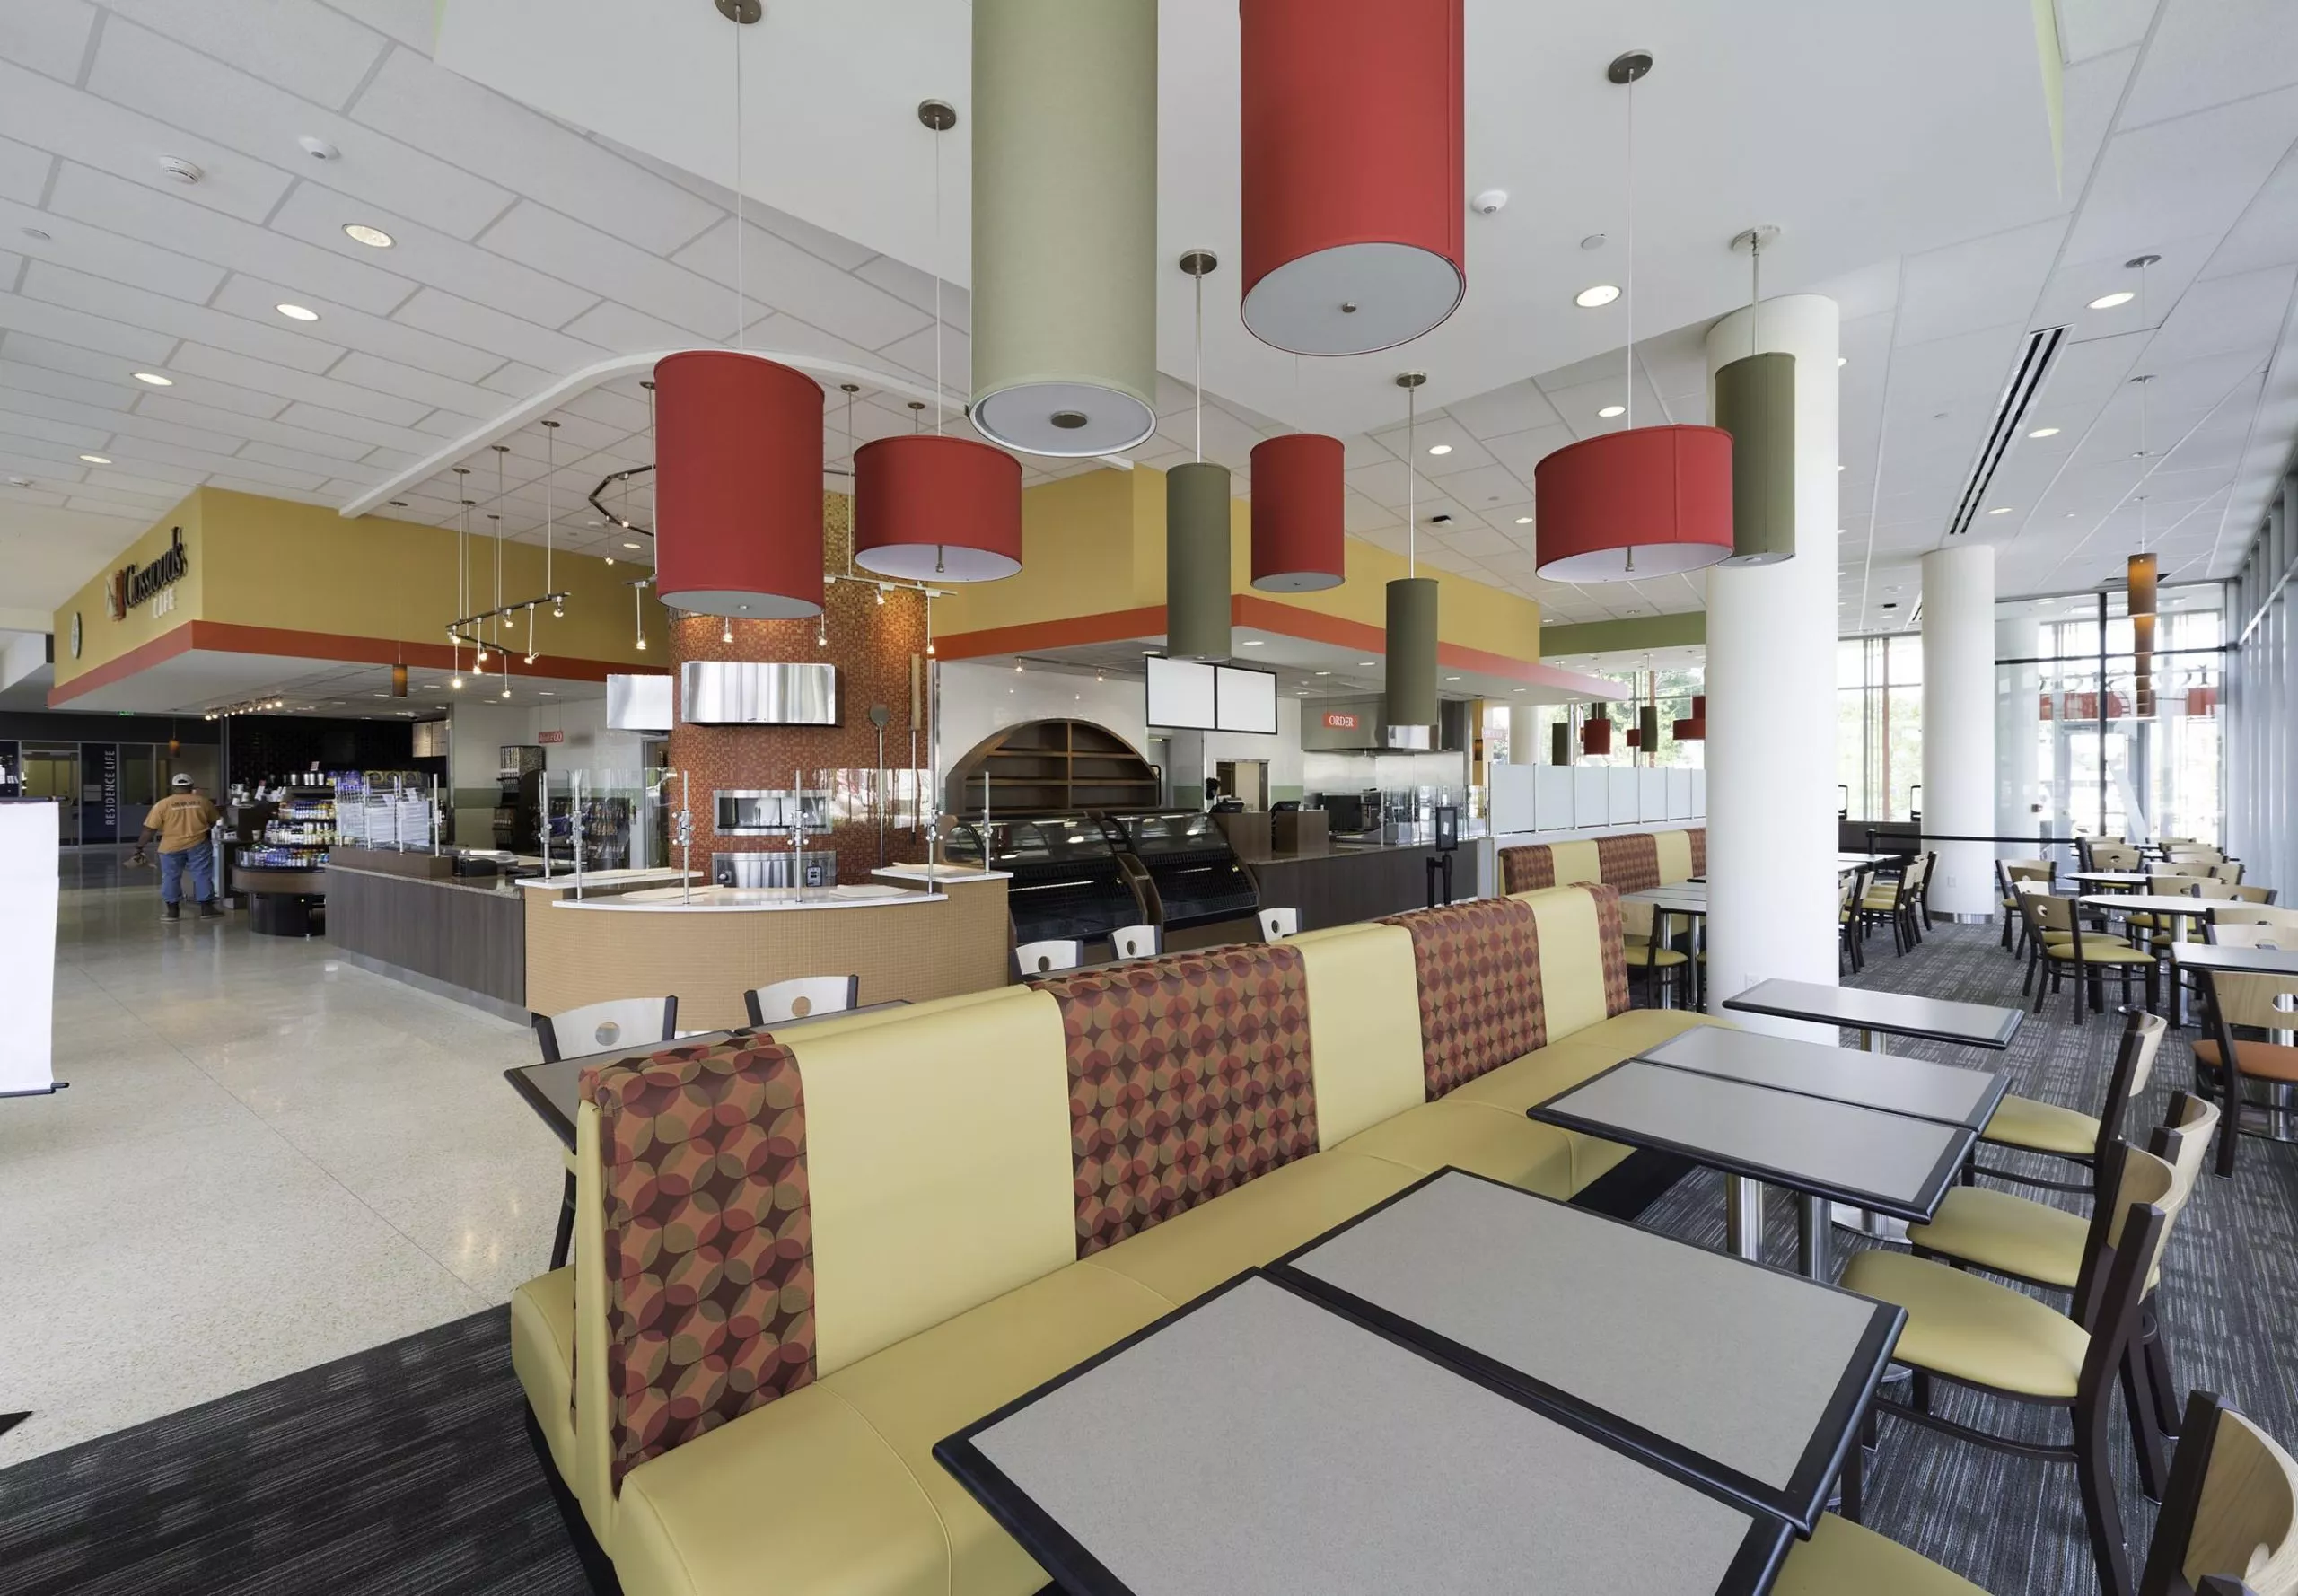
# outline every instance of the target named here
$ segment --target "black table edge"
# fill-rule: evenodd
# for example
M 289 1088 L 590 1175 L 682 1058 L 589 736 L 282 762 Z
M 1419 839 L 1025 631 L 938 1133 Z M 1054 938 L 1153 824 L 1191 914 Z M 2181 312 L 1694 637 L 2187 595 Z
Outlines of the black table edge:
M 1943 1118 L 1938 1116 L 1888 1107 L 1770 1083 L 1749 1081 L 1742 1077 L 1656 1057 L 1656 1052 L 1691 1032 L 1687 1032 L 1657 1045 L 1653 1052 L 1639 1053 L 1622 1062 L 1640 1062 L 1688 1074 L 1700 1074 L 1708 1078 L 1728 1080 L 1793 1095 L 1805 1096 L 1879 1112 L 1890 1113 L 1931 1123 L 1957 1126 L 1978 1131 L 1983 1130 L 2007 1092 L 2008 1077 L 1997 1072 L 1977 1069 L 1970 1066 L 1943 1064 L 1934 1061 L 1899 1057 L 1892 1055 L 1870 1055 L 1856 1049 L 1835 1048 L 1856 1058 L 1881 1057 L 1905 1063 L 1919 1063 L 1943 1069 L 1960 1069 L 1983 1077 L 1991 1083 L 1991 1091 L 1983 1094 L 1982 1101 L 1970 1111 L 1978 1118 Z M 1759 1033 L 1740 1033 L 1743 1035 L 1755 1035 Z
M 1519 1390 L 1448 1363 L 1412 1339 L 1341 1313 L 1289 1277 L 1260 1267 L 1245 1270 L 934 1444 L 933 1457 L 1052 1578 L 1060 1590 L 1082 1596 L 1135 1596 L 1131 1590 L 978 1450 L 978 1435 L 1252 1279 L 1267 1282 L 1463 1379 L 1638 1463 L 1645 1462 L 1601 1434 L 1592 1435 L 1557 1414 L 1526 1399 Z M 1749 1518 L 1749 1528 L 1715 1596 L 1757 1596 L 1768 1588 L 1784 1559 L 1793 1530 L 1787 1522 L 1728 1500 L 1724 1504 Z
M 1802 1177 L 1783 1179 L 1784 1171 L 1726 1156 L 1707 1149 L 1643 1133 L 1627 1134 L 1623 1127 L 1552 1108 L 1557 1101 L 1629 1065 L 1648 1062 L 1638 1058 L 1624 1059 L 1526 1110 L 1527 1118 L 1617 1144 L 1651 1147 L 1685 1156 L 1709 1168 L 1918 1223 L 1931 1220 L 1978 1136 L 1969 1127 L 1922 1119 L 1919 1124 L 1942 1127 L 1954 1133 L 1949 1145 L 1926 1175 L 1919 1191 L 1928 1197 L 1921 1208 L 1894 1197 Z M 1838 1103 L 1839 1107 L 1881 1115 L 1890 1111 Z M 1776 1089 L 1740 1082 L 1750 1091 L 1773 1091 Z
M 1566 1426 L 1727 1504 L 1778 1518 L 1803 1536 L 1813 1532 L 1867 1403 L 1883 1377 L 1906 1318 L 1904 1310 L 1755 1260 L 1730 1260 L 1865 1303 L 1871 1309 L 1868 1326 L 1785 1486 L 1775 1486 L 1427 1328 L 1308 1272 L 1297 1260 L 1449 1173 L 1485 1181 L 1516 1195 L 1570 1210 L 1572 1206 L 1469 1171 L 1446 1166 L 1267 1266 L 1272 1276 L 1296 1284 L 1308 1294 L 1354 1322 L 1417 1347 L 1489 1389 L 1504 1391 Z M 1586 1210 L 1571 1210 L 1607 1223 L 1619 1224 L 1713 1258 L 1718 1255 L 1671 1236 Z
M 1722 1002 L 1724 1008 L 1839 1029 L 1862 1030 L 1952 1045 L 1976 1047 L 1999 1051 L 2007 1049 L 2024 1021 L 2025 1011 L 2015 1008 L 2000 1009 L 2008 1018 L 1997 1039 L 1988 1040 L 1968 1035 L 1880 1023 L 1862 1023 L 1830 1015 L 1816 1015 L 1807 1011 L 1746 1002 L 1746 993 Z M 1918 996 L 1911 994 L 1878 993 L 1886 996 Z M 1999 1008 L 1992 1004 L 1967 1004 L 1973 1007 Z

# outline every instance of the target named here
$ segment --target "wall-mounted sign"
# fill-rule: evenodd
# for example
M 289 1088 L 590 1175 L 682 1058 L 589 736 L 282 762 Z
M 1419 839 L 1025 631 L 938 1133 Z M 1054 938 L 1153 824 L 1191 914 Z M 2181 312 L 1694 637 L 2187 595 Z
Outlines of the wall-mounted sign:
M 563 730 L 547 730 L 537 732 L 537 741 L 539 744 L 548 745 L 563 745 L 566 740 L 566 735 Z
M 153 611 L 155 617 L 173 608 L 174 595 L 171 589 L 188 573 L 189 558 L 180 527 L 172 529 L 171 545 L 157 559 L 144 565 L 130 563 L 113 574 L 106 587 L 107 605 L 111 619 L 122 620 L 134 607 L 157 600 Z
M 1349 731 L 1356 730 L 1359 725 L 1358 716 L 1353 713 L 1326 712 L 1321 715 L 1321 723 L 1327 729 Z

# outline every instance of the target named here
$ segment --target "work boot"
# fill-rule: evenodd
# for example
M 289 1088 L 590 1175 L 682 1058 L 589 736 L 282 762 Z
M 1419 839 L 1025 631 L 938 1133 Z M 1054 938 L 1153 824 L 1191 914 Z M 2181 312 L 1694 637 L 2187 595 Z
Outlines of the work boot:
M 171 902 L 162 904 L 162 919 L 168 921 L 177 921 L 180 917 L 180 904 Z
M 212 899 L 201 901 L 198 905 L 198 917 L 202 919 L 219 919 L 224 917 L 222 912 Z

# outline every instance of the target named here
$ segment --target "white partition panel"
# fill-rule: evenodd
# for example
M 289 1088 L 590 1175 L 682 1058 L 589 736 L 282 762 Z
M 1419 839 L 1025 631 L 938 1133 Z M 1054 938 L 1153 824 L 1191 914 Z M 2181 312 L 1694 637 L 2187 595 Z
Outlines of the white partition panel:
M 1610 814 L 1611 771 L 1602 767 L 1589 768 L 1574 767 L 1573 825 L 1580 829 L 1609 824 Z
M 1609 770 L 1608 823 L 1615 827 L 1632 826 L 1641 821 L 1641 771 L 1631 767 Z
M 1495 764 L 1489 769 L 1490 829 L 1495 834 L 1531 831 L 1553 823 L 1538 819 L 1537 779 L 1547 767 L 1511 764 Z
M 58 896 L 59 811 L 55 802 L 0 802 L 0 899 L 8 908 L 0 917 L 0 1095 L 46 1092 L 52 1088 L 52 1024 Z
M 1692 784 L 1690 818 L 1704 820 L 1706 815 L 1706 772 L 1703 769 L 1695 769 L 1689 773 Z
M 1571 766 L 1537 766 L 1535 811 L 1538 828 L 1546 830 L 1566 829 L 1586 823 L 1576 818 L 1575 803 L 1576 773 Z
M 1668 819 L 1667 794 L 1669 771 L 1659 768 L 1642 768 L 1637 771 L 1639 790 L 1638 819 L 1652 823 Z
M 1668 769 L 1668 797 L 1667 818 L 1679 820 L 1691 818 L 1695 812 L 1692 806 L 1693 779 L 1696 772 L 1687 767 Z

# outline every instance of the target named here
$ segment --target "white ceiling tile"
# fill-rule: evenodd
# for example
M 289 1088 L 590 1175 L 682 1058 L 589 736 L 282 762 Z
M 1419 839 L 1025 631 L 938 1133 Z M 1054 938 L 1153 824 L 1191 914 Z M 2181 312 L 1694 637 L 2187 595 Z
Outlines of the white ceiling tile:
M 431 408 L 425 402 L 372 390 L 382 384 L 365 384 L 313 373 L 224 350 L 187 343 L 177 351 L 170 364 L 171 373 L 187 373 L 257 394 L 276 396 L 276 401 L 268 412 L 245 404 L 227 406 L 248 414 L 275 416 L 291 400 L 302 400 L 367 416 L 399 425 L 411 423 Z M 179 381 L 185 399 L 207 403 L 210 390 L 205 386 Z M 333 368 L 339 371 L 354 356 L 346 356 Z
M 379 318 L 309 294 L 298 302 L 322 314 L 316 324 L 292 323 L 277 315 L 275 306 L 294 297 L 286 285 L 250 275 L 235 275 L 216 295 L 217 309 L 235 312 L 229 320 L 269 333 L 273 329 L 311 325 L 318 330 L 304 337 L 307 343 L 324 344 L 330 353 L 322 369 L 329 369 L 346 350 L 358 349 L 465 381 L 474 381 L 499 364 L 499 356 L 425 329 L 411 316 L 415 309 L 435 296 L 435 290 L 421 289 L 390 319 Z M 244 347 L 243 340 L 226 347 Z
M 748 333 L 749 348 L 778 351 L 845 363 L 867 371 L 882 371 L 887 364 L 874 352 L 857 346 L 791 315 L 776 311 L 753 323 Z
M 394 426 L 371 418 L 300 403 L 292 406 L 279 417 L 282 423 L 357 446 L 363 453 L 367 449 L 381 446 L 413 452 L 424 448 L 427 435 L 414 432 L 411 427 Z
M 1538 462 L 1547 455 L 1578 440 L 1573 427 L 1557 425 L 1535 428 L 1487 439 L 1485 446 L 1496 462 L 1506 468 L 1518 481 L 1531 485 Z
M 653 252 L 666 252 L 685 244 L 724 215 L 719 208 L 655 177 L 586 139 L 407 49 L 394 49 L 353 110 L 357 120 Z
M 506 364 L 480 381 L 479 386 L 513 399 L 523 399 L 542 390 L 557 380 L 557 373 L 514 361 Z
M 1529 495 L 1529 488 L 1504 468 L 1495 464 L 1445 476 L 1439 482 L 1443 494 L 1472 511 L 1482 512 L 1487 508 L 1520 503 Z
M 2162 14 L 2120 117 L 2124 127 L 2138 127 L 2298 83 L 2298 44 L 2294 44 L 2291 13 L 2280 0 L 2164 0 Z
M 0 8 L 0 59 L 16 63 L 66 83 L 78 83 L 98 13 L 83 0 L 36 0 L 31 4 L 17 4 Z
M 559 330 L 566 335 L 619 354 L 636 354 L 657 350 L 674 350 L 689 347 L 697 342 L 696 334 L 613 301 L 601 299 L 589 311 L 565 324 Z
M 64 214 L 48 213 L 10 203 L 0 203 L 0 236 L 20 241 L 22 250 L 33 257 L 110 279 L 197 303 L 206 300 L 226 274 L 221 267 L 103 227 L 88 225 Z M 28 237 L 26 229 L 36 229 L 51 235 L 43 241 Z
M 154 437 L 183 446 L 226 455 L 236 452 L 246 440 L 261 440 L 338 459 L 356 460 L 373 444 L 268 419 L 235 415 L 219 416 L 197 405 L 154 394 L 145 401 L 142 414 L 171 424 L 173 434 L 133 425 L 139 417 L 121 417 L 120 430 Z M 193 427 L 182 424 L 194 419 L 209 423 L 207 427 Z
M 930 315 L 910 303 L 753 225 L 744 229 L 742 269 L 750 297 L 794 313 L 849 342 L 876 349 L 930 325 Z M 672 257 L 678 266 L 731 290 L 734 277 L 733 227 L 730 217 Z
M 13 139 L 0 138 L 0 197 L 22 205 L 36 205 L 42 196 L 55 160 L 48 153 Z
M 296 188 L 269 223 L 272 228 L 356 261 L 386 261 L 395 269 L 478 303 L 545 326 L 559 326 L 598 302 L 596 295 L 545 271 L 539 271 L 390 210 L 355 198 L 308 178 Z M 352 222 L 377 227 L 393 237 L 395 246 L 382 254 L 346 237 L 342 228 Z
M 1480 396 L 1456 400 L 1446 406 L 1443 413 L 1479 441 L 1535 428 L 1557 425 L 1559 419 L 1552 405 L 1533 382 L 1513 383 Z
M 107 409 L 126 410 L 136 398 L 137 386 L 126 379 L 126 366 L 118 362 L 109 363 L 107 376 L 99 379 L 4 357 L 13 352 L 13 344 L 0 344 L 0 390 L 53 397 Z
M 235 471 L 218 470 L 208 478 L 208 485 L 221 489 L 323 506 L 330 504 L 323 491 L 324 478 L 314 478 L 307 484 L 285 480 L 294 473 L 274 472 L 273 469 L 251 463 Z
M 190 338 L 311 371 L 322 370 L 341 355 L 340 346 L 313 336 L 285 330 L 288 325 L 269 310 L 282 294 L 262 300 L 260 313 L 271 316 L 273 326 L 209 306 L 190 303 L 35 261 L 24 276 L 23 291 L 27 295 L 95 317 L 174 338 Z M 233 285 L 228 283 L 217 300 L 221 304 L 232 294 Z M 246 308 L 252 314 L 258 308 L 250 303 Z
M 335 390 L 324 392 L 318 389 L 298 396 L 316 404 L 401 425 L 409 425 L 433 408 L 444 408 L 464 415 L 491 416 L 504 408 L 501 397 L 479 387 L 355 350 L 332 368 L 324 381 Z M 345 403 L 346 397 L 356 395 L 355 402 Z
M 51 507 L 63 507 L 68 503 L 66 495 L 36 484 L 31 487 L 20 487 L 11 483 L 0 483 L 0 504 L 22 505 L 39 505 Z
M 212 57 L 232 62 L 246 73 L 334 110 L 345 106 L 388 45 L 382 38 L 339 13 L 302 0 L 107 0 L 111 11 Z M 124 30 L 108 28 L 101 51 L 109 53 Z
M 11 294 L 0 294 L 0 328 L 31 335 L 55 345 L 66 345 L 112 355 L 146 369 L 163 362 L 176 340 L 170 335 L 126 325 L 105 317 Z
M 424 338 L 439 351 L 427 358 L 412 346 L 394 350 L 381 341 L 371 351 L 467 381 L 478 381 L 504 358 L 525 361 L 564 373 L 593 363 L 607 352 L 595 345 L 495 311 L 432 287 L 423 288 L 395 314 L 390 326 L 411 338 Z
M 0 49 L 0 136 L 10 136 L 157 189 L 180 189 L 199 204 L 253 221 L 260 221 L 276 204 L 291 180 L 285 172 L 243 159 L 222 145 L 21 69 Z M 205 174 L 199 182 L 186 188 L 163 173 L 159 163 L 166 156 L 181 157 L 199 166 Z M 38 4 L 6 7 L 8 13 L 43 8 Z
M 323 478 L 320 486 L 347 472 L 355 473 L 355 479 L 361 487 L 371 484 L 383 474 L 379 470 L 366 470 L 363 465 L 258 441 L 246 444 L 234 458 L 239 460 L 251 460 Z
M 701 337 L 724 337 L 732 327 L 734 309 L 732 292 L 609 232 L 530 200 L 513 206 L 483 235 L 486 249 L 568 279 L 591 291 L 640 310 Z M 773 302 L 754 251 L 745 264 L 750 285 L 750 314 L 758 315 Z M 767 237 L 752 229 L 754 239 Z
M 2171 121 L 2115 134 L 2107 144 L 2079 218 L 2066 241 L 2066 259 L 2079 261 L 2159 250 L 2162 239 L 2224 233 L 2298 136 L 2298 89 L 2282 89 Z
M 2285 266 L 2199 282 L 2182 297 L 2149 346 L 2145 364 L 2187 360 L 2237 350 L 2259 351 L 2273 346 L 2291 303 L 2294 276 L 2298 276 L 2298 267 Z
M 2016 322 L 2023 324 L 2035 305 L 2066 231 L 2065 217 L 2053 219 L 1906 258 L 1899 298 L 1895 342 L 1911 345 Z
M 909 266 L 882 254 L 852 268 L 854 275 L 932 315 L 935 310 L 934 278 L 933 274 Z M 945 280 L 941 285 L 940 314 L 943 325 L 963 331 L 969 330 L 970 295 L 968 289 Z

